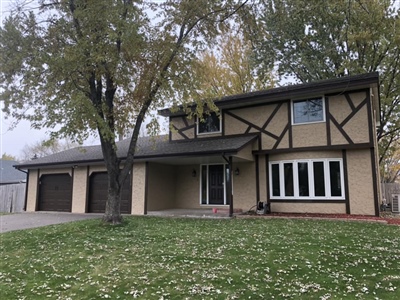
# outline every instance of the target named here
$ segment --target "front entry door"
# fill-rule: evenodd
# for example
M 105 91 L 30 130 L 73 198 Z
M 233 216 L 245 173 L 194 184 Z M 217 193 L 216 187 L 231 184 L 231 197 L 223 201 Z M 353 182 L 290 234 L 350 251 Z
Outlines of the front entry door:
M 209 204 L 223 205 L 224 203 L 224 165 L 209 165 Z

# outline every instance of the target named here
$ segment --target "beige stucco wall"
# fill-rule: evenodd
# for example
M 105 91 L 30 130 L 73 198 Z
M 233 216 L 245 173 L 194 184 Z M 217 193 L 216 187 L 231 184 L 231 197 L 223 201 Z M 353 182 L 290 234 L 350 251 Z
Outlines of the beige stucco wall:
M 288 104 L 282 104 L 280 108 L 266 128 L 267 131 L 277 136 L 280 136 L 285 128 L 289 122 L 288 117 Z M 274 104 L 271 108 L 272 109 L 276 108 Z M 257 113 L 257 111 L 254 112 Z
M 350 137 L 354 143 L 367 143 L 370 141 L 369 136 L 368 116 L 367 113 L 367 106 L 363 106 L 357 114 L 355 114 L 343 128 L 345 131 Z
M 90 166 L 89 169 L 89 177 L 92 173 L 97 172 L 107 172 L 107 170 L 105 166 L 103 165 L 99 165 L 95 166 Z
M 342 152 L 340 151 L 305 151 L 303 152 L 284 153 L 280 154 L 271 154 L 269 158 L 269 161 L 294 160 L 297 159 L 308 159 L 329 158 L 342 158 Z
M 39 176 L 50 174 L 69 174 L 72 178 L 72 168 L 60 168 L 56 169 L 41 169 L 39 172 Z
M 354 143 L 365 143 L 369 142 L 369 137 L 368 116 L 367 105 L 365 105 L 345 124 L 343 128 L 346 133 Z M 347 100 L 344 95 L 338 95 L 329 97 L 329 109 L 330 113 L 335 119 L 339 123 L 345 120 L 352 112 Z M 333 145 L 342 144 L 348 144 L 348 143 L 340 132 L 332 122 L 330 123 L 331 130 L 331 139 Z M 367 97 L 366 92 L 358 92 L 356 93 L 350 93 L 349 96 L 354 106 L 357 107 Z
M 261 128 L 270 117 L 277 106 L 277 104 L 266 105 L 232 110 L 231 113 L 246 120 L 247 121 Z M 268 125 L 265 130 L 279 137 L 282 133 L 288 123 L 288 105 L 283 103 Z M 244 134 L 249 126 L 241 121 L 240 121 L 229 115 L 225 114 L 224 125 L 225 135 Z M 262 133 L 261 138 L 262 149 L 265 150 L 272 149 L 278 140 L 266 134 Z M 286 135 L 279 145 L 279 148 L 287 148 L 289 145 L 288 135 Z M 248 133 L 256 133 L 261 132 L 253 127 Z
M 329 111 L 332 116 L 336 119 L 338 123 L 341 123 L 351 112 L 351 108 L 344 94 L 340 94 L 340 95 L 333 96 L 329 96 Z
M 145 188 L 146 180 L 146 163 L 137 163 L 133 165 L 132 184 L 132 202 L 131 213 L 137 215 L 143 215 L 145 212 L 145 198 L 146 186 Z
M 176 166 L 176 184 L 175 188 L 176 202 L 176 208 L 185 208 L 189 209 L 194 208 L 201 208 L 200 203 L 200 165 L 184 165 L 182 166 Z M 193 169 L 196 170 L 196 177 L 193 177 L 192 174 Z
M 345 203 L 295 203 L 291 202 L 287 203 L 283 203 L 271 202 L 271 212 L 279 212 L 302 213 L 315 213 L 338 214 L 346 214 L 346 208 Z
M 257 142 L 253 142 L 248 145 L 238 152 L 235 156 L 236 157 L 247 160 L 252 161 L 254 160 L 254 158 L 252 153 L 253 147 L 254 149 L 253 143 L 256 143 Z
M 307 147 L 322 146 L 327 145 L 326 122 L 319 123 L 315 123 L 296 125 L 292 125 L 292 135 L 293 147 Z
M 88 172 L 88 168 L 86 167 L 79 167 L 74 169 L 73 185 L 72 198 L 72 212 L 75 213 L 85 213 L 86 211 L 86 198 L 88 185 L 87 184 Z
M 240 173 L 239 175 L 233 175 L 233 203 L 234 209 L 241 209 L 244 211 L 246 211 L 256 204 L 256 182 L 255 164 L 254 162 L 250 163 L 233 163 L 233 170 L 239 167 Z
M 176 184 L 175 169 L 173 166 L 155 163 L 149 163 L 148 176 L 148 192 L 147 207 L 148 211 L 175 208 L 175 186 Z
M 224 125 L 225 135 L 231 135 L 240 134 L 244 134 L 246 131 L 249 125 L 246 124 L 242 122 L 227 114 L 224 114 Z
M 185 123 L 183 119 L 185 117 L 176 117 L 170 119 L 171 133 L 171 140 L 182 140 L 185 138 L 176 131 L 178 130 L 186 127 Z M 195 137 L 195 133 L 196 127 L 195 127 L 183 131 L 181 132 L 189 138 L 193 138 Z M 194 124 L 195 123 L 194 118 L 190 118 L 192 119 L 186 119 L 187 123 L 189 126 Z M 173 128 L 172 125 L 175 126 L 176 129 Z
M 261 156 L 260 154 L 259 159 L 259 179 L 260 197 L 260 201 L 266 201 L 267 199 L 267 182 L 266 163 L 265 156 L 263 155 Z
M 28 212 L 32 212 L 36 210 L 36 204 L 38 193 L 38 174 L 39 170 L 37 170 L 31 169 L 33 170 L 29 170 L 29 178 L 27 190 L 27 200 L 26 211 Z
M 373 187 L 373 181 L 371 165 L 371 155 L 369 149 L 364 149 L 362 150 L 357 150 L 347 151 L 347 164 L 349 187 L 350 209 L 351 214 L 375 215 L 375 207 Z

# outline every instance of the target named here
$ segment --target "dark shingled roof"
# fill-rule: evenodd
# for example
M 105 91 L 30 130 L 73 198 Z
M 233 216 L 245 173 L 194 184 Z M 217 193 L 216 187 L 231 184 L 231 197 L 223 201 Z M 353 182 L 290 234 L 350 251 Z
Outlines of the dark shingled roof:
M 146 159 L 168 157 L 180 157 L 199 156 L 221 154 L 221 153 L 234 154 L 238 152 L 256 138 L 256 135 L 248 135 L 231 137 L 199 139 L 193 140 L 170 142 L 167 135 L 152 137 L 145 137 L 139 138 L 137 149 L 135 155 L 135 159 Z M 15 165 L 17 169 L 25 169 L 55 165 L 65 165 L 102 162 L 103 157 L 100 145 L 92 146 L 78 147 L 40 158 Z M 117 154 L 119 158 L 124 159 L 128 150 L 130 139 L 117 142 L 118 149 Z
M 363 74 L 350 76 L 345 76 L 337 78 L 316 81 L 308 83 L 298 84 L 294 84 L 270 89 L 234 95 L 223 97 L 219 99 L 215 99 L 214 103 L 220 108 L 240 106 L 246 104 L 256 104 L 261 102 L 266 103 L 274 101 L 285 100 L 297 97 L 301 97 L 312 94 L 319 94 L 339 92 L 341 93 L 351 89 L 355 89 L 371 85 L 375 85 L 379 84 L 379 73 L 377 72 Z M 173 116 L 184 115 L 183 111 L 172 112 L 168 107 L 157 112 L 164 117 Z
M 10 184 L 15 183 L 26 182 L 26 174 L 13 168 L 13 164 L 14 165 L 18 163 L 17 161 L 0 159 L 0 184 Z

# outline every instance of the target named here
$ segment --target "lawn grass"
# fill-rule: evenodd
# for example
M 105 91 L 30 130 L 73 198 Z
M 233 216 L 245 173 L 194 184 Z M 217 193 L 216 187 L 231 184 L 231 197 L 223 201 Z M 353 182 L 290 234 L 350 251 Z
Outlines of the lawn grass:
M 0 234 L 0 299 L 217 299 L 400 299 L 400 227 L 373 223 L 336 221 L 275 219 L 191 219 L 144 217 L 126 217 L 123 225 L 114 227 L 100 224 L 99 220 L 89 220 L 29 230 Z

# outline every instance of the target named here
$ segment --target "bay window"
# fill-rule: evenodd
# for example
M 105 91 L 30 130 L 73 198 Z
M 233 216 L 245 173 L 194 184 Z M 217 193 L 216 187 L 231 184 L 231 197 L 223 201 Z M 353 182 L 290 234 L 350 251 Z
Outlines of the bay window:
M 270 195 L 271 199 L 302 199 L 306 200 L 319 199 L 344 199 L 344 189 L 343 168 L 342 159 L 318 159 L 302 160 L 280 161 L 272 161 L 269 163 L 270 183 L 269 181 Z

